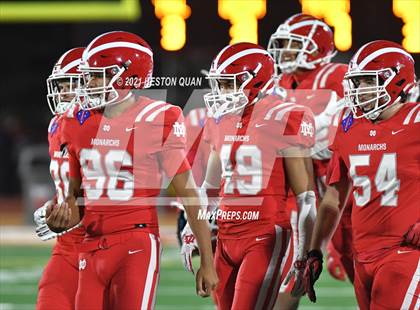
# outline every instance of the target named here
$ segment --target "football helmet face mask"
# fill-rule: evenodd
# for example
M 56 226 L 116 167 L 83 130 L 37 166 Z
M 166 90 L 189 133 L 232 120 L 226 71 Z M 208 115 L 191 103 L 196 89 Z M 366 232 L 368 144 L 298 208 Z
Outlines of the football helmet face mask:
M 217 55 L 212 64 L 211 68 L 207 77 L 211 87 L 211 92 L 204 95 L 204 100 L 211 117 L 217 118 L 223 115 L 231 113 L 238 113 L 242 111 L 246 105 L 255 103 L 258 99 L 258 95 L 267 91 L 274 86 L 272 78 L 274 71 L 274 61 L 268 52 L 258 45 L 251 43 L 237 43 L 226 47 Z
M 296 14 L 288 19 L 282 24 L 278 28 L 275 33 L 271 35 L 267 49 L 274 58 L 276 65 L 276 75 L 282 73 L 291 73 L 295 71 L 299 68 L 313 70 L 317 65 L 327 63 L 334 57 L 336 53 L 333 38 L 333 33 L 327 24 L 310 15 L 304 14 Z
M 70 50 L 63 54 L 54 66 L 51 74 L 47 79 L 47 101 L 50 109 L 53 114 L 62 114 L 73 105 L 76 100 L 76 89 L 81 87 L 81 74 L 77 69 L 80 64 L 83 52 L 85 48 L 79 47 Z
M 101 108 L 108 105 L 116 104 L 125 100 L 133 95 L 132 90 L 141 89 L 146 88 L 152 75 L 153 67 L 153 54 L 151 49 L 147 42 L 137 35 L 128 32 L 118 31 L 103 34 L 95 38 L 88 46 L 83 54 L 82 62 L 79 69 L 82 74 L 85 84 L 83 88 L 78 89 L 78 94 L 81 98 L 80 103 L 83 109 L 94 109 Z
M 420 98 L 420 80 L 416 78 L 415 79 L 415 84 L 409 91 L 407 95 L 407 102 L 418 102 Z
M 359 118 L 364 117 L 371 120 L 376 120 L 384 110 L 394 104 L 399 102 L 408 95 L 415 85 L 414 61 L 411 55 L 407 52 L 398 44 L 393 42 L 382 40 L 378 40 L 366 44 L 359 49 L 350 61 L 349 68 L 344 78 L 344 94 L 347 103 L 352 110 L 354 118 Z

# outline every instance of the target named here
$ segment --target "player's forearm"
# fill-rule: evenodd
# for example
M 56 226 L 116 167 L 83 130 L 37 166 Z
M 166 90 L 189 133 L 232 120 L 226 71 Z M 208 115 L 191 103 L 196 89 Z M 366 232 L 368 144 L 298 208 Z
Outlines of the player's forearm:
M 222 169 L 221 162 L 218 154 L 216 151 L 212 151 L 209 156 L 205 178 L 205 183 L 210 184 L 211 184 L 213 188 L 217 188 L 221 181 Z
M 331 237 L 335 230 L 340 218 L 341 212 L 340 213 L 338 194 L 333 190 L 335 189 L 329 187 L 321 204 L 319 208 L 317 214 L 311 242 L 310 249 L 315 249 L 320 250 L 323 244 L 324 243 L 331 239 Z
M 312 159 L 309 157 L 305 157 L 305 150 L 300 150 L 295 148 L 287 150 L 284 154 L 286 156 L 284 160 L 285 162 L 285 168 L 288 182 L 293 192 L 296 196 L 304 192 L 314 190 L 314 177 Z
M 332 185 L 327 187 L 325 194 L 319 208 L 314 229 L 312 236 L 311 249 L 316 249 L 320 250 L 324 242 L 328 242 L 331 238 L 336 228 L 348 199 L 351 189 L 351 185 L 346 175 L 344 173 L 340 180 Z
M 198 206 L 186 206 L 185 209 L 187 213 L 187 219 L 193 233 L 197 241 L 200 253 L 201 265 L 204 267 L 213 265 L 213 260 L 211 242 L 211 235 L 210 228 L 206 220 L 200 220 L 198 217 L 198 210 L 201 208 Z
M 210 229 L 207 220 L 199 220 L 199 210 L 205 210 L 207 206 L 207 201 L 206 197 L 201 197 L 199 192 L 192 177 L 191 171 L 188 171 L 177 175 L 173 178 L 172 183 L 177 194 L 177 196 L 181 198 L 187 217 L 188 222 L 195 237 L 199 248 L 202 266 L 210 266 L 212 263 L 212 257 L 211 238 Z
M 81 180 L 78 178 L 70 178 L 68 192 L 65 201 L 70 209 L 71 211 L 71 216 L 70 223 L 68 228 L 72 228 L 73 227 L 79 223 L 83 217 L 83 211 L 82 207 L 78 201 L 79 199 L 83 198 L 83 193 L 81 187 Z
M 81 188 L 81 179 L 72 177 L 69 181 L 68 191 L 66 197 L 73 197 L 76 199 L 83 196 L 83 192 Z

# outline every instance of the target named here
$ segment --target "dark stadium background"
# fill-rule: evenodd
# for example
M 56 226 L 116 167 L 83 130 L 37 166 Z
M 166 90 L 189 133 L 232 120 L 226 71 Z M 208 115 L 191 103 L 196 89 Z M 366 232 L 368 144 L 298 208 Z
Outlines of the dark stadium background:
M 46 81 L 56 60 L 66 51 L 76 46 L 85 46 L 96 36 L 107 31 L 122 30 L 133 32 L 145 38 L 154 49 L 154 77 L 199 77 L 201 69 L 208 69 L 212 59 L 230 40 L 229 31 L 232 24 L 218 15 L 218 0 L 186 0 L 192 14 L 186 21 L 187 33 L 186 44 L 180 51 L 170 52 L 161 48 L 161 22 L 155 15 L 154 0 L 0 0 L 0 55 L 1 59 L 0 100 L 0 310 L 27 310 L 35 308 L 38 281 L 48 260 L 55 241 L 41 242 L 34 233 L 33 210 L 52 197 L 54 188 L 48 170 L 49 162 L 47 147 L 47 126 L 52 116 L 46 101 Z M 164 248 L 161 264 L 161 275 L 157 299 L 157 310 L 179 310 L 214 309 L 211 300 L 195 297 L 194 276 L 183 270 L 176 238 L 176 209 L 162 207 L 158 209 L 162 244 Z M 413 10 L 409 12 L 420 17 L 420 0 L 349 0 L 352 23 L 352 48 L 345 53 L 339 52 L 333 62 L 348 62 L 352 54 L 363 44 L 376 39 L 386 39 L 401 43 L 403 39 L 402 31 L 403 21 L 393 14 L 393 1 L 412 3 Z M 7 21 L 5 5 L 13 6 L 22 5 L 22 10 L 39 1 L 54 7 L 58 2 L 66 4 L 96 4 L 99 10 L 109 3 L 118 4 L 122 2 L 141 5 L 141 16 L 134 20 L 117 22 L 113 19 L 83 22 L 76 15 L 73 22 L 37 22 Z M 349 310 L 357 308 L 353 288 L 349 282 L 337 282 L 325 271 L 317 285 L 318 300 L 316 305 L 310 303 L 306 297 L 302 299 L 300 310 Z M 266 14 L 258 23 L 258 43 L 265 47 L 270 36 L 286 18 L 302 11 L 300 0 L 266 0 Z M 169 102 L 182 107 L 189 98 L 195 87 L 178 87 L 172 86 L 167 89 Z M 420 76 L 420 54 L 413 54 L 416 61 L 416 73 Z M 348 0 L 303 0 L 339 4 Z M 419 29 L 412 29 L 420 40 Z M 22 13 L 21 9 L 14 10 L 17 15 Z M 201 87 L 208 87 L 204 79 Z M 174 0 L 164 0 L 169 4 Z
M 160 20 L 155 16 L 154 7 L 151 1 L 141 0 L 141 17 L 133 22 L 110 22 L 106 21 L 96 22 L 51 23 L 47 22 L 37 23 L 1 23 L 1 62 L 2 69 L 0 88 L 0 197 L 16 197 L 22 192 L 17 171 L 17 161 L 21 150 L 28 144 L 46 143 L 46 129 L 51 115 L 45 100 L 46 88 L 45 81 L 58 57 L 65 51 L 76 46 L 84 46 L 97 35 L 110 30 L 126 30 L 140 35 L 150 43 L 154 51 L 155 68 L 154 72 L 155 76 L 200 76 L 200 70 L 208 68 L 212 59 L 220 49 L 229 43 L 229 34 L 230 22 L 218 16 L 217 0 L 187 0 L 193 14 L 187 19 L 187 43 L 181 50 L 174 52 L 164 51 L 160 45 Z M 392 0 L 371 0 L 367 1 L 351 0 L 352 35 L 353 41 L 352 48 L 347 52 L 337 54 L 335 62 L 347 62 L 356 49 L 370 40 L 385 39 L 401 42 L 403 38 L 401 31 L 404 22 L 394 15 L 392 9 Z M 279 24 L 291 15 L 302 11 L 299 0 L 267 0 L 267 14 L 258 23 L 258 43 L 266 47 L 269 37 Z M 168 87 L 168 101 L 182 107 L 191 94 L 192 88 Z M 415 54 L 417 72 L 419 73 L 420 63 L 419 54 Z M 106 0 L 111 2 L 120 0 Z

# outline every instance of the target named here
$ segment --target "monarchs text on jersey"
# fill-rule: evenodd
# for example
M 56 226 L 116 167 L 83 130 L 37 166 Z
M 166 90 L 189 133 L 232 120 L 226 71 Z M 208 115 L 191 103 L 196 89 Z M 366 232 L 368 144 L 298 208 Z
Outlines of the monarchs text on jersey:
M 420 134 L 420 103 L 406 103 L 396 114 L 386 120 L 373 123 L 365 118 L 353 119 L 351 113 L 348 109 L 343 113 L 342 122 L 332 147 L 333 155 L 328 171 L 328 184 L 334 184 L 346 175 L 350 178 L 353 188 L 350 198 L 353 200 L 352 219 L 354 242 L 354 247 L 357 253 L 374 252 L 399 246 L 403 240 L 403 236 L 411 225 L 419 221 L 420 217 Z
M 279 97 L 270 95 L 247 107 L 242 115 L 234 114 L 226 115 L 219 119 L 208 119 L 204 133 L 204 137 L 218 154 L 221 160 L 223 171 L 220 196 L 222 197 L 220 204 L 221 216 L 217 217 L 220 238 L 240 238 L 261 235 L 272 230 L 275 224 L 290 228 L 289 219 L 285 212 L 285 204 L 287 189 L 287 184 L 283 166 L 283 158 L 281 152 L 288 148 L 297 146 L 307 148 L 312 146 L 314 142 L 314 124 L 313 115 L 309 108 L 291 103 L 284 103 Z M 246 215 L 256 215 L 256 218 L 250 218 Z
M 141 227 L 153 233 L 158 234 L 157 228 L 156 197 L 161 189 L 163 172 L 170 178 L 189 169 L 189 165 L 185 158 L 185 128 L 181 108 L 160 101 L 156 101 L 145 97 L 138 97 L 137 102 L 117 117 L 107 118 L 102 112 L 80 110 L 74 117 L 66 119 L 63 130 L 64 142 L 67 146 L 69 152 L 70 168 L 70 177 L 81 178 L 86 207 L 83 224 L 86 228 L 88 235 L 97 235 L 132 229 L 136 227 Z

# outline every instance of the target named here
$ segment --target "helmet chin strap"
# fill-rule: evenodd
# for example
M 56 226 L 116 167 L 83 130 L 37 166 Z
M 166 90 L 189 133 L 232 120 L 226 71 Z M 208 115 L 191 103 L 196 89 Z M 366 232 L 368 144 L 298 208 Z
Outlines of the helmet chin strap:
M 267 93 L 272 91 L 274 89 L 275 85 L 275 81 L 276 77 L 273 76 L 262 88 L 258 93 L 257 95 L 250 104 L 255 104 L 259 100 L 264 97 Z M 271 88 L 268 87 L 271 85 L 269 84 L 273 82 L 273 84 Z
M 378 110 L 377 110 L 365 116 L 369 119 L 372 120 L 376 120 L 382 112 L 382 110 L 380 109 Z

